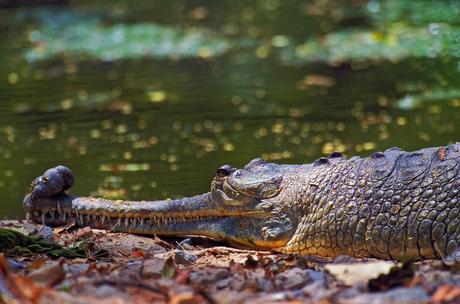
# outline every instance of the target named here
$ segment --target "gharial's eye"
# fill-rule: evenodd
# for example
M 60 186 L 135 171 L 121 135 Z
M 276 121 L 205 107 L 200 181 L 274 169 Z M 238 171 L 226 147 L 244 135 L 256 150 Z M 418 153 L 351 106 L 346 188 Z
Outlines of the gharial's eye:
M 220 167 L 219 167 L 217 171 L 216 170 L 216 175 L 221 178 L 229 176 L 231 173 L 235 171 L 235 170 L 232 166 L 228 165 L 224 165 Z

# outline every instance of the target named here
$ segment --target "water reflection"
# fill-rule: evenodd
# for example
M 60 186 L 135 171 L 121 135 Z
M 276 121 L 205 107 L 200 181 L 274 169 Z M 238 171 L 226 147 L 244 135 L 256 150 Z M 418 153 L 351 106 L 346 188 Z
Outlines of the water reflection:
M 365 2 L 319 1 L 291 1 L 287 4 L 271 0 L 249 4 L 245 1 L 196 5 L 183 1 L 164 1 L 134 6 L 119 0 L 110 11 L 106 1 L 72 3 L 60 6 L 18 7 L 0 11 L 0 27 L 8 30 L 0 32 L 0 56 L 5 59 L 0 68 L 0 176 L 0 214 L 4 216 L 23 216 L 20 203 L 30 180 L 49 167 L 64 163 L 77 173 L 76 194 L 91 193 L 110 197 L 140 199 L 174 197 L 207 191 L 215 169 L 224 162 L 240 166 L 258 156 L 280 162 L 309 162 L 320 156 L 337 150 L 349 154 L 367 155 L 374 150 L 397 146 L 410 150 L 430 145 L 441 145 L 458 140 L 460 111 L 458 44 L 457 18 L 452 18 L 452 12 L 459 12 L 456 2 L 447 2 L 434 8 L 402 1 Z M 433 23 L 446 36 L 448 41 L 433 33 Z M 429 51 L 430 44 L 436 46 L 436 52 Z

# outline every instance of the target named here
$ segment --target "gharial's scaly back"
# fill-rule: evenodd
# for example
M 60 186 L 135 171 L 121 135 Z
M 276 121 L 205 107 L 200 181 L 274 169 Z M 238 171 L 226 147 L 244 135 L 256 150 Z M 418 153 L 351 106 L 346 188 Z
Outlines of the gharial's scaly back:
M 321 159 L 298 176 L 294 171 L 284 177 L 283 184 L 293 184 L 295 189 L 283 193 L 302 206 L 303 213 L 294 236 L 285 247 L 285 252 L 331 256 L 345 255 L 400 259 L 409 258 L 430 258 L 441 257 L 451 254 L 459 248 L 460 240 L 459 212 L 460 208 L 459 194 L 460 186 L 460 143 L 439 148 L 428 148 L 413 152 L 405 152 L 396 148 L 374 153 L 368 158 L 353 158 L 346 160 L 337 157 Z

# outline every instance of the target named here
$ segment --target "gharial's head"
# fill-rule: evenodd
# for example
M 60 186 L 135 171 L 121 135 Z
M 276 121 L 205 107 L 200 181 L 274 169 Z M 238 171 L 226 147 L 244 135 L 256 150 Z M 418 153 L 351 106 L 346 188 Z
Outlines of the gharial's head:
M 298 217 L 293 210 L 289 208 L 283 198 L 283 177 L 285 170 L 282 165 L 267 162 L 260 158 L 256 158 L 248 163 L 243 169 L 237 169 L 229 165 L 219 167 L 212 182 L 210 196 L 213 205 L 223 213 L 230 215 L 219 220 L 225 239 L 237 245 L 249 247 L 265 248 L 269 249 L 282 248 L 294 234 L 297 224 Z
M 73 174 L 68 168 L 61 166 L 48 170 L 33 182 L 31 193 L 25 198 L 24 205 L 31 220 L 52 225 L 63 225 L 68 220 L 81 220 L 76 214 L 91 214 L 81 224 L 100 227 L 104 221 L 112 229 L 115 224 L 119 231 L 129 231 L 138 233 L 181 236 L 188 235 L 201 235 L 224 240 L 241 247 L 251 247 L 261 249 L 282 249 L 294 234 L 297 227 L 298 214 L 288 206 L 290 202 L 283 193 L 289 186 L 282 182 L 287 169 L 286 166 L 266 162 L 259 158 L 251 161 L 242 169 L 236 169 L 228 165 L 221 166 L 217 171 L 211 185 L 211 191 L 201 195 L 171 200 L 144 202 L 103 201 L 94 198 L 70 197 L 64 193 L 73 183 Z

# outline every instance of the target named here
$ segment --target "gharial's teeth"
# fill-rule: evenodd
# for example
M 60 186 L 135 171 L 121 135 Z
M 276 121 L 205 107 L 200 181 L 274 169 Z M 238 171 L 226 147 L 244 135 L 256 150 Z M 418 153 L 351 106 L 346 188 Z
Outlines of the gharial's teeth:
M 66 222 L 66 212 L 63 212 L 62 217 L 63 222 Z
M 140 221 L 140 226 L 143 226 L 144 224 L 144 218 L 141 218 Z
M 105 220 L 105 216 L 104 213 L 101 217 L 101 225 L 103 225 Z
M 129 224 L 129 219 L 127 216 L 125 219 L 125 226 L 128 226 Z
M 81 214 L 80 213 L 78 217 L 79 219 L 81 224 L 83 224 L 83 215 Z
M 45 214 L 46 213 L 42 212 L 41 217 L 42 225 L 45 225 Z
M 57 203 L 57 207 L 58 213 L 61 213 L 61 208 L 60 203 Z
M 154 216 L 150 218 L 150 225 L 154 225 L 159 224 L 159 220 L 160 221 L 156 216 Z
M 29 221 L 31 220 L 31 216 L 30 212 L 26 212 L 26 220 Z
M 121 217 L 120 217 L 112 228 L 113 229 L 118 226 L 120 226 L 121 221 Z

